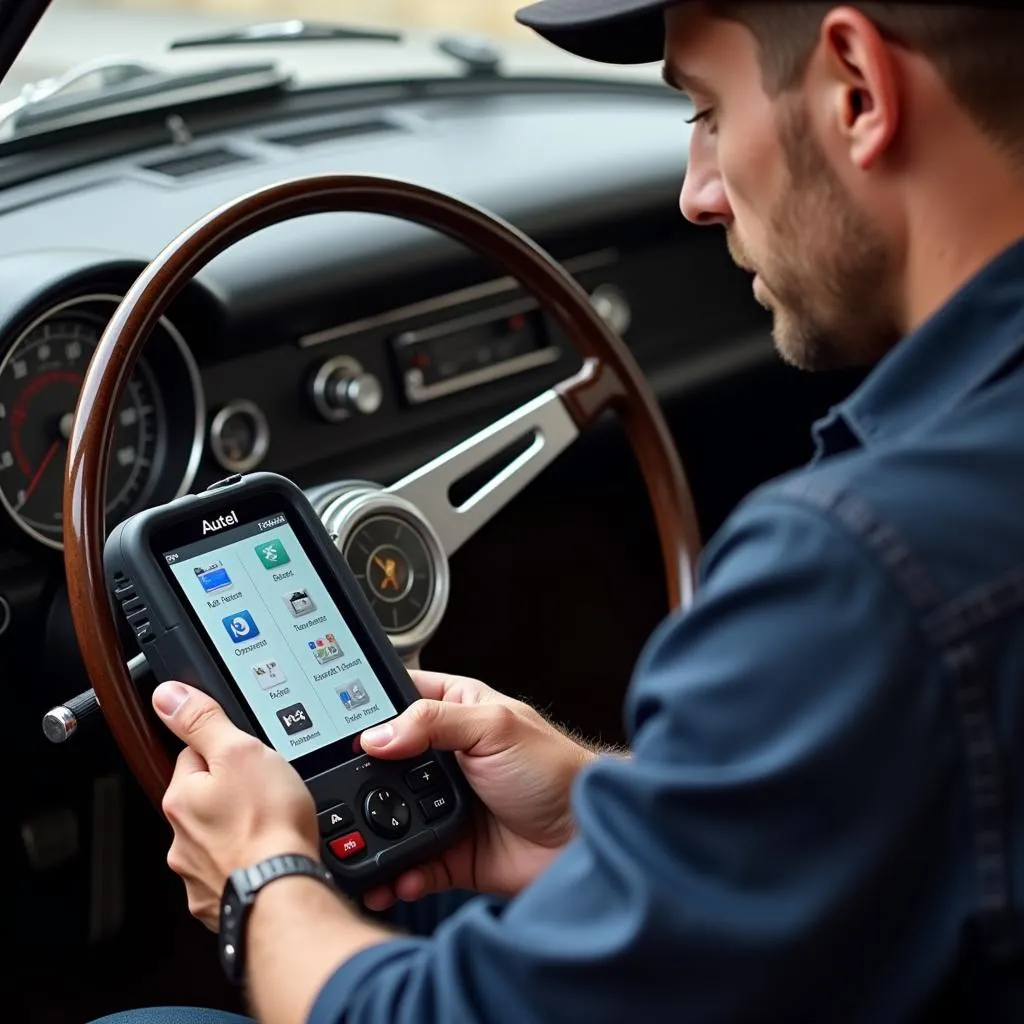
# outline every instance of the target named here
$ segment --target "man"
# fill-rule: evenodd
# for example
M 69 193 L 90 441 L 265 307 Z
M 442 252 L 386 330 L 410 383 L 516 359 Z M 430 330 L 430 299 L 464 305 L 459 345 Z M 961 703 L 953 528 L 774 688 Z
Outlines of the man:
M 253 1012 L 266 1024 L 414 1022 L 861 1021 L 1024 1020 L 1024 742 L 1024 60 L 1024 13 L 922 4 L 655 4 L 644 0 L 547 0 L 519 16 L 556 44 L 599 61 L 665 60 L 666 80 L 690 94 L 696 112 L 680 207 L 692 223 L 723 227 L 735 260 L 755 273 L 753 292 L 772 312 L 781 357 L 805 369 L 877 364 L 861 388 L 815 428 L 819 452 L 809 467 L 765 486 L 738 509 L 706 551 L 696 605 L 659 628 L 637 668 L 626 705 L 631 757 L 585 751 L 525 707 L 473 681 L 419 673 L 423 700 L 395 721 L 363 734 L 363 748 L 379 758 L 409 756 L 431 745 L 456 751 L 490 815 L 443 859 L 366 898 L 373 909 L 451 887 L 480 892 L 427 937 L 398 937 L 309 877 L 275 880 L 256 897 L 246 941 Z M 185 879 L 192 913 L 214 928 L 226 874 L 272 854 L 318 850 L 312 804 L 294 772 L 275 753 L 237 732 L 210 699 L 172 682 L 156 690 L 154 707 L 186 747 L 164 805 L 175 832 L 168 863 Z

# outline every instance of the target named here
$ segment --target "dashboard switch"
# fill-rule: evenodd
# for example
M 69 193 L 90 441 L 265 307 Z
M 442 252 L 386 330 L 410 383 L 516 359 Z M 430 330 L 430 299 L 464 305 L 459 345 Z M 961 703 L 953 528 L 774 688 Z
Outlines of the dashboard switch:
M 604 284 L 597 287 L 591 295 L 591 304 L 603 321 L 617 334 L 621 336 L 627 331 L 632 321 L 632 311 L 627 297 L 619 288 L 609 284 Z
M 353 415 L 371 415 L 380 408 L 383 398 L 383 390 L 380 380 L 374 375 L 365 371 L 357 361 L 347 356 L 339 356 L 326 360 L 315 372 L 310 387 L 313 404 L 320 416 L 329 422 L 338 422 Z

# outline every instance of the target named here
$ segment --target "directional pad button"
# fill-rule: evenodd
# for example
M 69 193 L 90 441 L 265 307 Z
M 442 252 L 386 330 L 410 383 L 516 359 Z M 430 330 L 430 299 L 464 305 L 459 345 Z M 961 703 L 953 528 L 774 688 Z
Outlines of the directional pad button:
M 408 804 L 395 790 L 387 788 L 379 788 L 368 794 L 364 802 L 363 812 L 368 824 L 373 831 L 385 838 L 394 839 L 403 836 L 408 830 L 411 819 L 411 813 Z

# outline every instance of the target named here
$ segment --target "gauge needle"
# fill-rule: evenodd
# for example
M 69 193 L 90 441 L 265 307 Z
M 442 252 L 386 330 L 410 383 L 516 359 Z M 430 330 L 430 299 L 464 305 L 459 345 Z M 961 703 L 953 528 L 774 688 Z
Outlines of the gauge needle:
M 62 443 L 58 440 L 52 443 L 48 449 L 25 490 L 22 499 L 18 504 L 16 510 L 20 510 L 22 506 L 26 503 L 39 483 L 49 464 L 60 447 Z

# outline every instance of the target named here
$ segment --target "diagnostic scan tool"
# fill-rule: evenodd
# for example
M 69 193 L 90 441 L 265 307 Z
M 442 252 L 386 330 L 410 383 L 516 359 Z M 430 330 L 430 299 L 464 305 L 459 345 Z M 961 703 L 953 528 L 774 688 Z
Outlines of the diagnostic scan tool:
M 286 478 L 268 472 L 230 478 L 207 490 L 137 514 L 115 527 L 105 545 L 105 569 L 113 591 L 158 681 L 178 679 L 213 695 L 238 727 L 260 738 L 290 761 L 311 790 L 317 805 L 324 860 L 343 887 L 355 892 L 377 884 L 439 852 L 458 832 L 468 813 L 468 790 L 453 756 L 433 751 L 406 762 L 375 761 L 362 753 L 357 739 L 362 730 L 393 718 L 419 697 L 407 672 L 348 567 L 303 492 Z

